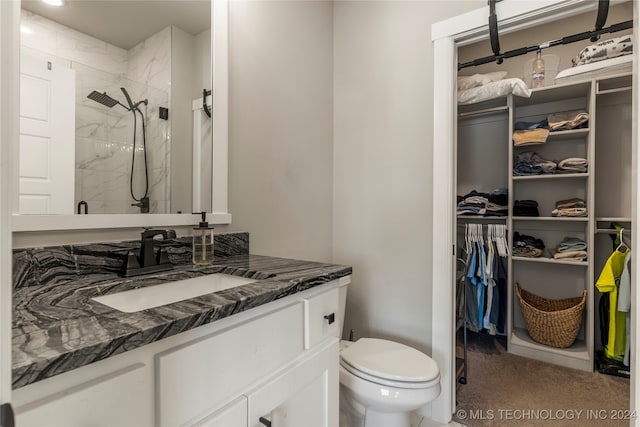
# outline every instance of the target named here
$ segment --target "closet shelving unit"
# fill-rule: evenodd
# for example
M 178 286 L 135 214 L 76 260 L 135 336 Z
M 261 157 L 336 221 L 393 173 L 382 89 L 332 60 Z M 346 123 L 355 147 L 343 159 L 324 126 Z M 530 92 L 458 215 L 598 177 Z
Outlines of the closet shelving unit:
M 509 193 L 509 215 L 505 217 L 458 216 L 456 220 L 458 233 L 458 248 L 463 247 L 464 224 L 468 222 L 507 223 L 509 246 L 513 247 L 513 231 L 541 238 L 547 248 L 542 258 L 509 256 L 507 264 L 508 290 L 507 346 L 509 353 L 586 371 L 594 370 L 594 350 L 602 347 L 595 327 L 598 317 L 596 301 L 599 297 L 594 284 L 611 248 L 611 239 L 595 235 L 606 236 L 610 222 L 621 223 L 626 229 L 630 228 L 630 200 L 617 201 L 632 192 L 629 184 L 614 188 L 619 181 L 631 183 L 631 74 L 622 74 L 556 85 L 534 90 L 530 99 L 509 96 L 458 108 L 456 189 L 461 196 L 474 189 L 485 191 L 507 186 Z M 529 291 L 547 298 L 565 298 L 579 296 L 585 288 L 588 292 L 581 330 L 575 343 L 567 349 L 554 348 L 533 341 L 527 331 L 514 288 L 516 282 Z M 582 109 L 590 113 L 588 128 L 551 132 L 545 144 L 514 147 L 511 134 L 516 121 L 536 122 L 545 118 L 548 114 Z M 588 161 L 588 172 L 582 173 L 529 176 L 513 176 L 514 159 L 517 154 L 526 151 L 534 151 L 544 158 L 557 161 L 569 157 L 585 157 Z M 579 237 L 587 243 L 588 260 L 580 262 L 557 260 L 551 258 L 555 248 L 566 236 Z M 552 217 L 551 213 L 557 201 L 576 197 L 586 200 L 588 212 L 587 217 Z M 532 199 L 539 202 L 540 217 L 512 216 L 514 201 Z M 478 166 L 489 157 L 495 161 L 491 168 Z M 620 127 L 614 134 L 615 141 L 609 140 L 612 125 Z M 598 118 L 601 114 L 601 129 L 597 128 Z
M 510 289 L 513 312 L 508 339 L 508 352 L 544 361 L 589 371 L 593 370 L 593 339 L 594 329 L 592 285 L 593 281 L 593 268 L 590 258 L 583 262 L 571 262 L 555 260 L 552 256 L 556 246 L 567 236 L 579 237 L 587 243 L 588 251 L 593 247 L 593 237 L 590 231 L 593 227 L 594 178 L 593 173 L 595 139 L 593 129 L 595 121 L 595 96 L 592 81 L 553 86 L 534 90 L 530 98 L 514 97 L 511 130 L 517 121 L 538 122 L 550 114 L 576 110 L 586 110 L 590 115 L 588 127 L 579 129 L 551 132 L 545 144 L 516 147 L 509 140 L 509 171 L 513 170 L 515 158 L 521 152 L 534 151 L 544 158 L 557 161 L 569 157 L 585 157 L 589 165 L 586 173 L 539 175 L 521 177 L 511 174 L 509 186 L 510 206 L 517 200 L 532 199 L 539 203 L 540 217 L 522 217 L 510 216 L 510 245 L 513 246 L 513 231 L 543 239 L 546 246 L 544 255 L 540 258 L 512 257 L 509 261 L 512 278 Z M 579 296 L 584 289 L 588 289 L 588 299 L 584 313 L 582 327 L 577 340 L 571 347 L 563 349 L 550 347 L 533 341 L 529 336 L 514 289 L 516 283 L 520 284 L 524 289 L 547 298 L 557 299 Z M 588 217 L 553 217 L 551 213 L 557 201 L 576 197 L 586 201 Z

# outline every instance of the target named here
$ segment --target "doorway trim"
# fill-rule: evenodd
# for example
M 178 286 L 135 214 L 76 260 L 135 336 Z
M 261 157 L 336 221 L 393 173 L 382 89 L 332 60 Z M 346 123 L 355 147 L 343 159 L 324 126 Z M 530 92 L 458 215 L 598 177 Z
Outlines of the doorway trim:
M 449 423 L 455 410 L 455 293 L 454 289 L 455 265 L 455 254 L 454 203 L 456 192 L 454 187 L 456 168 L 455 160 L 457 109 L 456 97 L 457 47 L 488 38 L 488 26 L 489 6 L 432 24 L 432 35 L 434 58 L 434 76 L 433 185 L 433 208 L 432 241 L 439 243 L 433 247 L 432 264 L 432 281 L 433 285 L 432 306 L 432 357 L 440 368 L 442 393 L 432 404 L 432 419 L 439 422 Z M 540 0 L 536 1 L 504 0 L 496 5 L 496 12 L 501 33 L 508 33 L 554 21 L 581 13 L 596 10 L 597 2 L 586 0 Z M 640 175 L 636 172 L 639 163 L 638 138 L 638 52 L 633 53 L 633 66 L 632 177 L 632 222 L 637 225 L 639 218 L 637 193 L 640 186 Z M 636 350 L 636 331 L 640 330 L 636 310 L 632 310 L 631 327 L 631 366 L 640 367 L 640 356 Z M 630 411 L 640 410 L 639 396 L 636 391 L 639 377 L 636 369 L 632 370 L 630 385 Z M 635 274 L 640 266 L 639 259 L 634 250 L 632 254 L 632 284 L 636 283 Z M 640 307 L 639 294 L 632 285 L 632 300 L 636 307 Z M 634 228 L 631 239 L 632 247 L 638 247 L 638 234 Z M 634 26 L 640 21 L 640 7 L 634 7 Z M 633 36 L 635 45 L 640 46 L 640 32 L 636 30 Z M 640 420 L 636 417 L 630 424 L 640 426 Z

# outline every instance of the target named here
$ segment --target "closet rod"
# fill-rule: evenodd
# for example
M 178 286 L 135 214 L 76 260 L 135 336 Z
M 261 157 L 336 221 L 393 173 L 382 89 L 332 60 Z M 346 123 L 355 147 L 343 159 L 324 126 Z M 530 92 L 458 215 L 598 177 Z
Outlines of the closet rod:
M 628 29 L 633 28 L 633 20 L 629 20 L 612 25 L 606 28 L 576 34 L 564 37 L 560 39 L 545 42 L 538 45 L 525 47 L 508 51 L 498 55 L 494 55 L 476 59 L 465 63 L 458 63 L 458 71 L 464 68 L 481 65 L 495 61 L 499 63 L 504 59 L 527 54 L 527 53 L 555 46 L 568 44 L 596 37 L 602 34 L 618 32 Z
M 509 107 L 505 105 L 506 106 L 502 106 L 487 108 L 475 111 L 465 112 L 458 113 L 458 117 L 462 118 L 471 116 L 484 114 L 496 112 L 508 110 L 510 108 Z
M 596 229 L 595 233 L 598 234 L 619 234 L 620 232 L 620 230 L 612 229 Z M 625 229 L 622 230 L 623 234 L 626 234 L 631 233 L 631 230 L 629 230 L 625 228 Z

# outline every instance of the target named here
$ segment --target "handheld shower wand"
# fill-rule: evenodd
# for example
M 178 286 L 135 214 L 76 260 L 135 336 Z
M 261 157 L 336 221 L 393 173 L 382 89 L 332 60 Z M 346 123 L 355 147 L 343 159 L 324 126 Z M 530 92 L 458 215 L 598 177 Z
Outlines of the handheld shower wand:
M 129 106 L 129 110 L 131 111 L 138 110 L 138 106 L 141 104 L 148 105 L 148 100 L 146 99 L 140 101 L 134 104 L 130 96 L 127 91 L 123 86 L 121 89 L 126 99 Z

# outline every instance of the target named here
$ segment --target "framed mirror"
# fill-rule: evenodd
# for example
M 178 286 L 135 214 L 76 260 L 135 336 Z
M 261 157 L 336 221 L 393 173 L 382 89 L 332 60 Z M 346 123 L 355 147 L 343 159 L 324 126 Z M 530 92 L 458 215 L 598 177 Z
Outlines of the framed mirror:
M 13 231 L 84 229 L 194 224 L 193 212 L 208 211 L 212 223 L 229 223 L 231 218 L 227 211 L 227 182 L 228 12 L 226 0 L 144 0 L 140 1 L 66 0 L 57 8 L 39 0 L 21 0 L 21 57 L 19 166 L 15 172 Z

